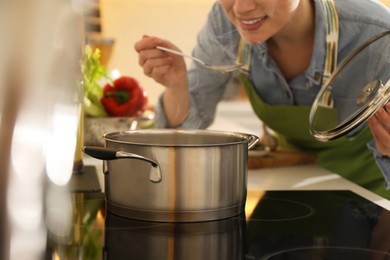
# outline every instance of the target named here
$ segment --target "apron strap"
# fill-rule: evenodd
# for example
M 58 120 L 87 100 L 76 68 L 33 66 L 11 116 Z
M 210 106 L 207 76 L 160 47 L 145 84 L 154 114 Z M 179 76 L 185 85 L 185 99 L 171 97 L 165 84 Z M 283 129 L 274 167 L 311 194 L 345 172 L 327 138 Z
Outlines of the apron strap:
M 241 67 L 239 72 L 245 75 L 249 75 L 251 60 L 251 53 L 252 47 L 251 45 L 246 43 L 241 37 L 240 40 L 238 49 L 238 53 L 237 57 L 236 64 L 242 64 L 243 66 Z
M 321 2 L 323 6 L 325 12 L 324 13 L 326 17 L 326 53 L 324 71 L 322 85 L 325 85 L 330 78 L 331 74 L 335 69 L 337 65 L 338 42 L 339 32 L 339 22 L 334 0 L 322 0 Z
M 326 20 L 326 52 L 324 68 L 322 82 L 322 87 L 326 86 L 331 77 L 333 72 L 337 66 L 338 42 L 339 32 L 339 22 L 337 12 L 335 5 L 334 0 L 322 0 L 321 2 L 323 7 Z M 320 104 L 324 105 L 325 103 L 327 108 L 334 108 L 334 102 L 330 90 L 326 89 L 321 96 Z

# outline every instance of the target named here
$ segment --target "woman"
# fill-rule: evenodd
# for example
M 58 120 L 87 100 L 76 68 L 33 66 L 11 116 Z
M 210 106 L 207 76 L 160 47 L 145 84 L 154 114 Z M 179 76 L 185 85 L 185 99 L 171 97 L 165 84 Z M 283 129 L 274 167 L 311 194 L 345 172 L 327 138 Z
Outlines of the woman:
M 321 86 L 328 78 L 333 68 L 351 52 L 373 36 L 390 29 L 390 10 L 377 2 L 365 0 L 220 0 L 214 5 L 204 26 L 198 36 L 198 43 L 193 52 L 194 56 L 214 65 L 235 63 L 237 56 L 239 61 L 245 64 L 248 71 L 239 75 L 254 110 L 261 120 L 277 133 L 282 145 L 309 152 L 315 152 L 318 157 L 318 164 L 351 180 L 389 199 L 390 191 L 386 191 L 382 176 L 383 172 L 390 188 L 390 124 L 386 127 L 386 122 L 390 122 L 390 115 L 384 108 L 379 111 L 352 138 L 344 137 L 325 143 L 317 141 L 310 135 L 308 122 L 310 107 Z M 177 49 L 171 42 L 154 37 L 145 36 L 134 45 L 139 55 L 139 64 L 143 67 L 144 73 L 166 87 L 156 108 L 158 117 L 157 122 L 160 127 L 205 128 L 212 123 L 218 102 L 222 99 L 226 84 L 235 73 L 222 74 L 205 69 L 194 63 L 188 71 L 183 58 L 156 49 L 157 45 Z M 335 46 L 335 56 L 325 49 L 327 45 Z M 390 112 L 390 104 L 386 105 Z

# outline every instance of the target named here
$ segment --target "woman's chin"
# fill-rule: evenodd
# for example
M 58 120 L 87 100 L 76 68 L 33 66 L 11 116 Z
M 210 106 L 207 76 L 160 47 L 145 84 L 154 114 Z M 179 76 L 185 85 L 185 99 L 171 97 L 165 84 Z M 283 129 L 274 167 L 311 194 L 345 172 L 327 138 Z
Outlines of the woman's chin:
M 250 44 L 255 44 L 264 42 L 270 37 L 267 37 L 265 33 L 260 31 L 261 30 L 244 30 L 240 29 L 239 32 L 242 39 L 246 42 Z
M 267 40 L 262 37 L 253 37 L 252 35 L 244 34 L 246 33 L 242 34 L 241 35 L 242 39 L 247 43 L 252 44 L 258 44 L 266 41 Z

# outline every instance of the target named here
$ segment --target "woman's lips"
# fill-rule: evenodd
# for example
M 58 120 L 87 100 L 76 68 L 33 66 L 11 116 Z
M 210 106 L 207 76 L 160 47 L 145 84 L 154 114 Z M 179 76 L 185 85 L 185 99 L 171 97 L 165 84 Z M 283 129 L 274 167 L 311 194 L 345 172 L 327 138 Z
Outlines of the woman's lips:
M 264 17 L 260 17 L 251 19 L 239 19 L 240 27 L 244 30 L 249 30 L 247 31 L 254 30 L 255 30 L 259 28 L 263 24 L 267 17 L 268 16 L 262 16 Z

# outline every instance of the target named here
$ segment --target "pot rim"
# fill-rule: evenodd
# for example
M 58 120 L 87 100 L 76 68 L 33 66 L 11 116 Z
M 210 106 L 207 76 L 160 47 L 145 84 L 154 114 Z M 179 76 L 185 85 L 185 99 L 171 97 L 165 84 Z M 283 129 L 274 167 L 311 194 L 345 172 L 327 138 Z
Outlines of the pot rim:
M 232 132 L 215 130 L 197 129 L 143 129 L 139 130 L 123 131 L 106 133 L 102 136 L 105 141 L 122 144 L 127 144 L 145 146 L 175 147 L 210 147 L 221 146 L 234 145 L 248 143 L 248 146 L 251 147 L 258 142 L 259 138 L 257 136 L 250 134 L 238 132 Z M 201 135 L 208 136 L 210 140 L 210 137 L 216 137 L 211 141 L 203 143 L 199 143 L 191 142 L 187 139 L 188 142 L 184 143 L 156 142 L 148 142 L 128 140 L 119 140 L 113 137 L 127 136 L 129 135 L 152 135 L 150 136 L 161 135 L 162 139 L 164 136 L 173 135 L 190 136 Z M 227 139 L 223 141 L 219 141 L 222 137 Z

